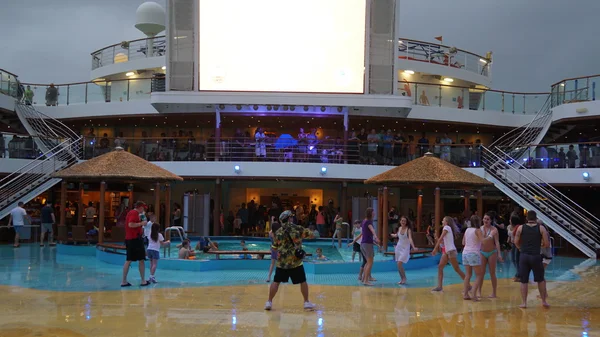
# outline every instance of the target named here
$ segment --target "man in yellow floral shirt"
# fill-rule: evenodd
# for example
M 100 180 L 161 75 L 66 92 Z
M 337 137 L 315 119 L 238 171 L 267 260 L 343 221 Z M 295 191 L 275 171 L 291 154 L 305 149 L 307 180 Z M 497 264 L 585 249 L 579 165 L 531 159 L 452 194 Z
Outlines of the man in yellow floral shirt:
M 302 259 L 297 258 L 295 252 L 297 248 L 301 248 L 303 238 L 309 238 L 313 235 L 309 230 L 292 223 L 292 212 L 288 210 L 279 215 L 279 220 L 282 226 L 274 235 L 272 248 L 278 252 L 278 255 L 274 279 L 269 290 L 269 298 L 265 305 L 265 310 L 272 310 L 272 301 L 278 290 L 280 283 L 287 283 L 291 277 L 292 284 L 300 284 L 301 292 L 304 298 L 304 309 L 309 310 L 313 310 L 315 305 L 309 302 L 309 291 Z

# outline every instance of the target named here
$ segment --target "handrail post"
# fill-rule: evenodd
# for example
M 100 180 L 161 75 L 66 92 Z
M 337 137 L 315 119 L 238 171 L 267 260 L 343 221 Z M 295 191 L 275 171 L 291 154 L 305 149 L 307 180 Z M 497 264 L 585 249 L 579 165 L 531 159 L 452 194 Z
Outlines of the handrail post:
M 414 104 L 417 105 L 418 105 L 418 85 L 416 82 L 415 85 L 414 100 Z
M 85 104 L 89 103 L 88 102 L 88 84 L 86 81 L 85 86 Z
M 523 114 L 527 113 L 526 112 L 526 96 L 524 93 L 523 98 Z
M 68 83 L 67 88 L 67 98 L 66 103 L 67 107 L 69 105 L 70 93 L 70 86 Z
M 514 115 L 515 111 L 515 96 L 513 92 L 512 97 L 512 112 Z
M 438 100 L 438 104 L 441 108 L 442 104 L 441 106 L 442 96 L 442 85 L 439 85 L 439 89 L 438 89 L 439 91 Z
M 487 91 L 483 91 L 483 95 L 482 95 L 483 97 L 482 110 L 485 111 L 486 95 Z
M 585 99 L 586 101 L 589 100 L 589 82 L 590 78 L 588 76 L 586 79 L 586 97 Z
M 505 107 L 505 94 L 506 93 L 502 92 L 501 97 L 501 112 L 504 112 L 505 110 L 504 105 Z
M 127 101 L 129 101 L 130 97 L 130 79 L 128 79 L 127 82 Z

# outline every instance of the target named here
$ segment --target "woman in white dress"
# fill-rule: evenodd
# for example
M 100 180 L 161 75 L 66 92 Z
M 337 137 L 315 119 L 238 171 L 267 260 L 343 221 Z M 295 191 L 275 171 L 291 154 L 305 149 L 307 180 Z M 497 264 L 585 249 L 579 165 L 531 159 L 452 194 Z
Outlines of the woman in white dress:
M 408 218 L 403 215 L 400 219 L 400 225 L 398 228 L 397 233 L 390 235 L 394 238 L 398 239 L 395 249 L 395 258 L 400 276 L 402 280 L 397 284 L 402 285 L 406 284 L 406 276 L 403 264 L 405 264 L 409 261 L 410 257 L 410 253 L 411 249 L 416 249 L 412 237 L 412 232 Z

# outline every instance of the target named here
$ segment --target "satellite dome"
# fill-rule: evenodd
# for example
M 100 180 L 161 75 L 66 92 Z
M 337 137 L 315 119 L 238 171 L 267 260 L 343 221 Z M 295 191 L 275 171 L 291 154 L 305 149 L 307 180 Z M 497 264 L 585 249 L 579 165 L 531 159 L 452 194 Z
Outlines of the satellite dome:
M 165 21 L 166 13 L 163 7 L 155 2 L 145 2 L 138 7 L 136 11 L 136 23 L 135 27 L 141 31 L 148 36 L 154 36 L 161 32 L 165 29 Z

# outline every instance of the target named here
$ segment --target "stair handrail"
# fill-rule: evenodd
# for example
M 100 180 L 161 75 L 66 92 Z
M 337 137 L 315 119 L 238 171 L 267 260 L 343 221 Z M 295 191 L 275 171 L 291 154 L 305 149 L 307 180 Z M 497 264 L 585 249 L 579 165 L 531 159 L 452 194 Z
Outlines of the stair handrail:
M 530 201 L 534 207 L 540 208 L 540 214 L 548 216 L 548 218 L 552 220 L 560 227 L 571 233 L 574 228 L 578 230 L 586 237 L 579 240 L 585 245 L 594 249 L 594 244 L 597 244 L 600 240 L 594 229 L 579 221 L 577 217 L 571 213 L 564 211 L 566 209 L 556 203 L 547 202 L 552 199 L 549 199 L 545 201 L 539 200 L 539 204 L 536 205 L 534 201 Z M 530 197 L 523 196 L 523 193 L 530 194 L 533 196 L 537 195 L 541 192 L 535 190 L 535 184 L 527 184 L 519 183 L 507 177 L 504 179 L 508 184 L 504 186 L 527 199 Z M 502 180 L 500 173 L 489 173 L 500 180 Z M 555 215 L 563 220 L 563 222 L 557 221 L 559 219 L 553 219 Z M 517 188 L 523 189 L 523 192 L 519 191 Z M 572 227 L 568 229 L 565 225 Z M 590 239 L 593 243 L 586 241 Z M 518 187 L 512 187 L 513 184 Z
M 52 143 L 48 144 L 47 140 L 56 138 L 63 139 L 70 139 L 74 140 L 81 137 L 62 122 L 37 110 L 34 106 L 21 103 L 17 103 L 15 106 L 15 111 L 26 131 L 32 136 L 36 136 L 35 141 L 40 149 L 43 151 L 47 151 L 55 146 Z M 75 152 L 73 155 L 79 157 Z
M 509 167 L 518 173 L 517 174 L 530 182 L 529 184 L 523 183 L 509 178 L 505 173 L 505 178 L 529 193 L 533 192 L 533 195 L 542 194 L 538 192 L 545 192 L 550 194 L 551 198 L 546 200 L 544 204 L 548 209 L 557 214 L 561 215 L 562 218 L 581 231 L 587 236 L 596 242 L 600 242 L 600 237 L 597 233 L 598 226 L 597 226 L 571 206 L 566 204 L 559 198 L 552 199 L 553 196 L 551 192 L 552 191 L 544 190 L 540 183 L 535 182 L 520 172 L 522 171 L 510 166 Z M 507 166 L 504 160 L 495 153 L 486 148 L 482 152 L 482 158 L 488 155 L 494 156 L 497 160 L 496 162 L 505 167 Z M 488 173 L 492 174 L 494 176 L 501 176 L 491 168 Z M 565 215 L 574 215 L 572 214 L 565 214 L 565 209 L 570 211 L 569 213 L 573 213 L 577 216 L 573 218 Z M 577 203 L 565 196 L 565 198 L 578 207 L 581 208 Z M 551 186 L 538 177 L 533 175 L 544 184 L 548 186 Z M 583 209 L 586 213 L 590 213 L 584 209 Z M 507 187 L 512 189 L 511 186 L 507 186 Z M 578 215 L 582 219 L 577 218 Z M 557 192 L 563 195 L 558 190 Z M 583 242 L 587 245 L 589 243 Z M 591 216 L 596 219 L 592 214 Z M 558 224 L 562 227 L 562 224 Z
M 547 216 L 551 219 L 554 220 L 552 215 L 547 213 L 548 211 L 560 216 L 567 225 L 579 230 L 585 238 L 580 240 L 584 245 L 595 250 L 594 244 L 598 244 L 600 240 L 597 230 L 589 227 L 589 224 L 583 223 L 576 217 L 572 218 L 574 215 L 564 211 L 566 205 L 562 206 L 555 202 L 553 203 L 551 198 L 544 201 L 539 200 L 539 202 L 543 207 L 535 205 L 534 201 L 531 204 L 540 208 L 540 213 Z M 528 184 L 520 183 L 508 177 L 503 178 L 510 184 L 513 184 L 524 190 L 524 193 L 531 194 L 534 196 L 540 194 L 540 190 L 535 190 L 536 184 Z M 523 193 L 519 191 L 511 185 L 505 185 L 506 187 L 527 199 L 529 198 L 523 195 Z M 565 227 L 565 224 L 558 221 L 554 222 L 560 227 L 571 233 L 572 233 L 572 229 Z M 499 173 L 490 172 L 491 175 L 501 180 L 503 179 Z M 482 155 L 482 157 L 492 154 L 491 151 L 486 154 Z M 594 243 L 587 242 L 586 239 L 590 240 Z M 570 210 L 567 205 L 567 210 Z
M 542 183 L 546 185 L 553 191 L 557 193 L 561 198 L 565 199 L 574 204 L 583 211 L 590 217 L 594 220 L 600 223 L 600 219 L 599 219 L 584 208 L 579 205 L 574 201 L 565 195 L 550 184 L 546 182 L 542 179 L 533 173 L 532 170 L 525 168 L 521 163 L 510 156 L 497 147 L 496 148 L 501 154 L 505 155 L 507 159 L 511 162 L 511 164 L 506 164 L 511 167 L 521 175 L 531 181 L 531 179 L 527 178 L 519 170 L 512 167 L 512 163 L 515 163 L 517 164 L 520 169 L 523 169 L 537 179 Z M 598 227 L 595 224 L 596 230 Z M 503 163 L 507 163 L 504 160 Z
M 68 148 L 64 146 L 64 145 L 73 141 L 71 139 L 67 139 L 45 153 L 42 154 L 35 159 L 32 160 L 23 166 L 2 179 L 0 179 L 0 183 L 7 180 L 13 176 L 17 175 L 18 176 L 28 172 L 44 163 L 46 161 L 43 159 L 49 159 L 54 157 L 60 153 L 64 150 Z M 26 171 L 20 172 L 25 169 L 32 164 L 35 164 Z M 0 190 L 5 187 L 7 183 L 2 184 L 4 185 L 0 185 Z M 63 147 L 57 152 L 52 151 L 60 147 Z M 81 137 L 73 143 L 75 144 L 80 141 Z
M 524 125 L 514 129 L 505 134 L 492 143 L 490 146 L 496 146 L 500 144 L 500 143 L 516 133 L 520 132 L 520 134 L 512 140 L 509 144 L 504 146 L 510 146 L 514 145 L 517 140 L 521 139 L 523 134 L 529 129 L 534 122 L 544 119 L 548 118 L 549 115 L 551 115 L 551 99 L 551 95 L 548 95 L 547 99 L 538 112 L 530 122 Z
M 540 184 L 551 185 L 545 182 L 538 177 L 533 175 L 542 182 L 536 182 L 531 179 L 522 173 L 523 170 L 518 170 L 513 167 L 510 167 L 520 176 L 531 183 L 528 184 L 514 180 L 505 175 L 505 179 L 509 179 L 517 185 L 518 185 L 533 191 L 534 193 L 543 192 L 552 192 L 550 191 L 544 190 Z M 505 163 L 501 163 L 502 159 L 496 154 L 486 149 L 488 151 L 482 152 L 483 157 L 488 154 L 494 156 L 500 161 L 496 162 L 506 167 Z M 549 203 L 559 204 L 559 206 L 568 207 L 570 206 L 561 201 L 558 197 L 557 199 L 548 199 Z M 588 224 L 596 229 L 599 227 L 592 223 Z M 492 169 L 489 173 L 497 176 L 499 173 L 494 173 Z M 564 197 L 579 207 L 575 202 L 567 197 Z M 563 213 L 565 212 L 556 209 L 555 213 Z M 505 174 L 507 169 L 503 169 Z M 581 214 L 577 214 L 583 217 L 585 217 Z M 578 213 L 575 209 L 573 212 Z M 595 218 L 592 214 L 591 216 Z
M 65 156 L 65 153 L 71 153 L 71 147 L 64 144 L 72 141 L 68 139 L 51 149 L 51 155 L 44 154 L 39 158 L 43 160 L 35 159 L 9 175 L 0 181 L 0 206 L 5 207 L 11 203 L 11 199 L 17 195 L 21 191 L 31 188 L 35 184 L 39 182 L 43 183 L 49 180 L 51 176 L 57 169 L 61 169 L 77 161 L 76 157 L 68 155 Z M 59 164 L 57 168 L 56 160 L 65 164 L 63 165 Z M 53 162 L 53 165 L 49 167 L 47 162 Z M 57 151 L 53 152 L 57 147 L 62 147 Z

